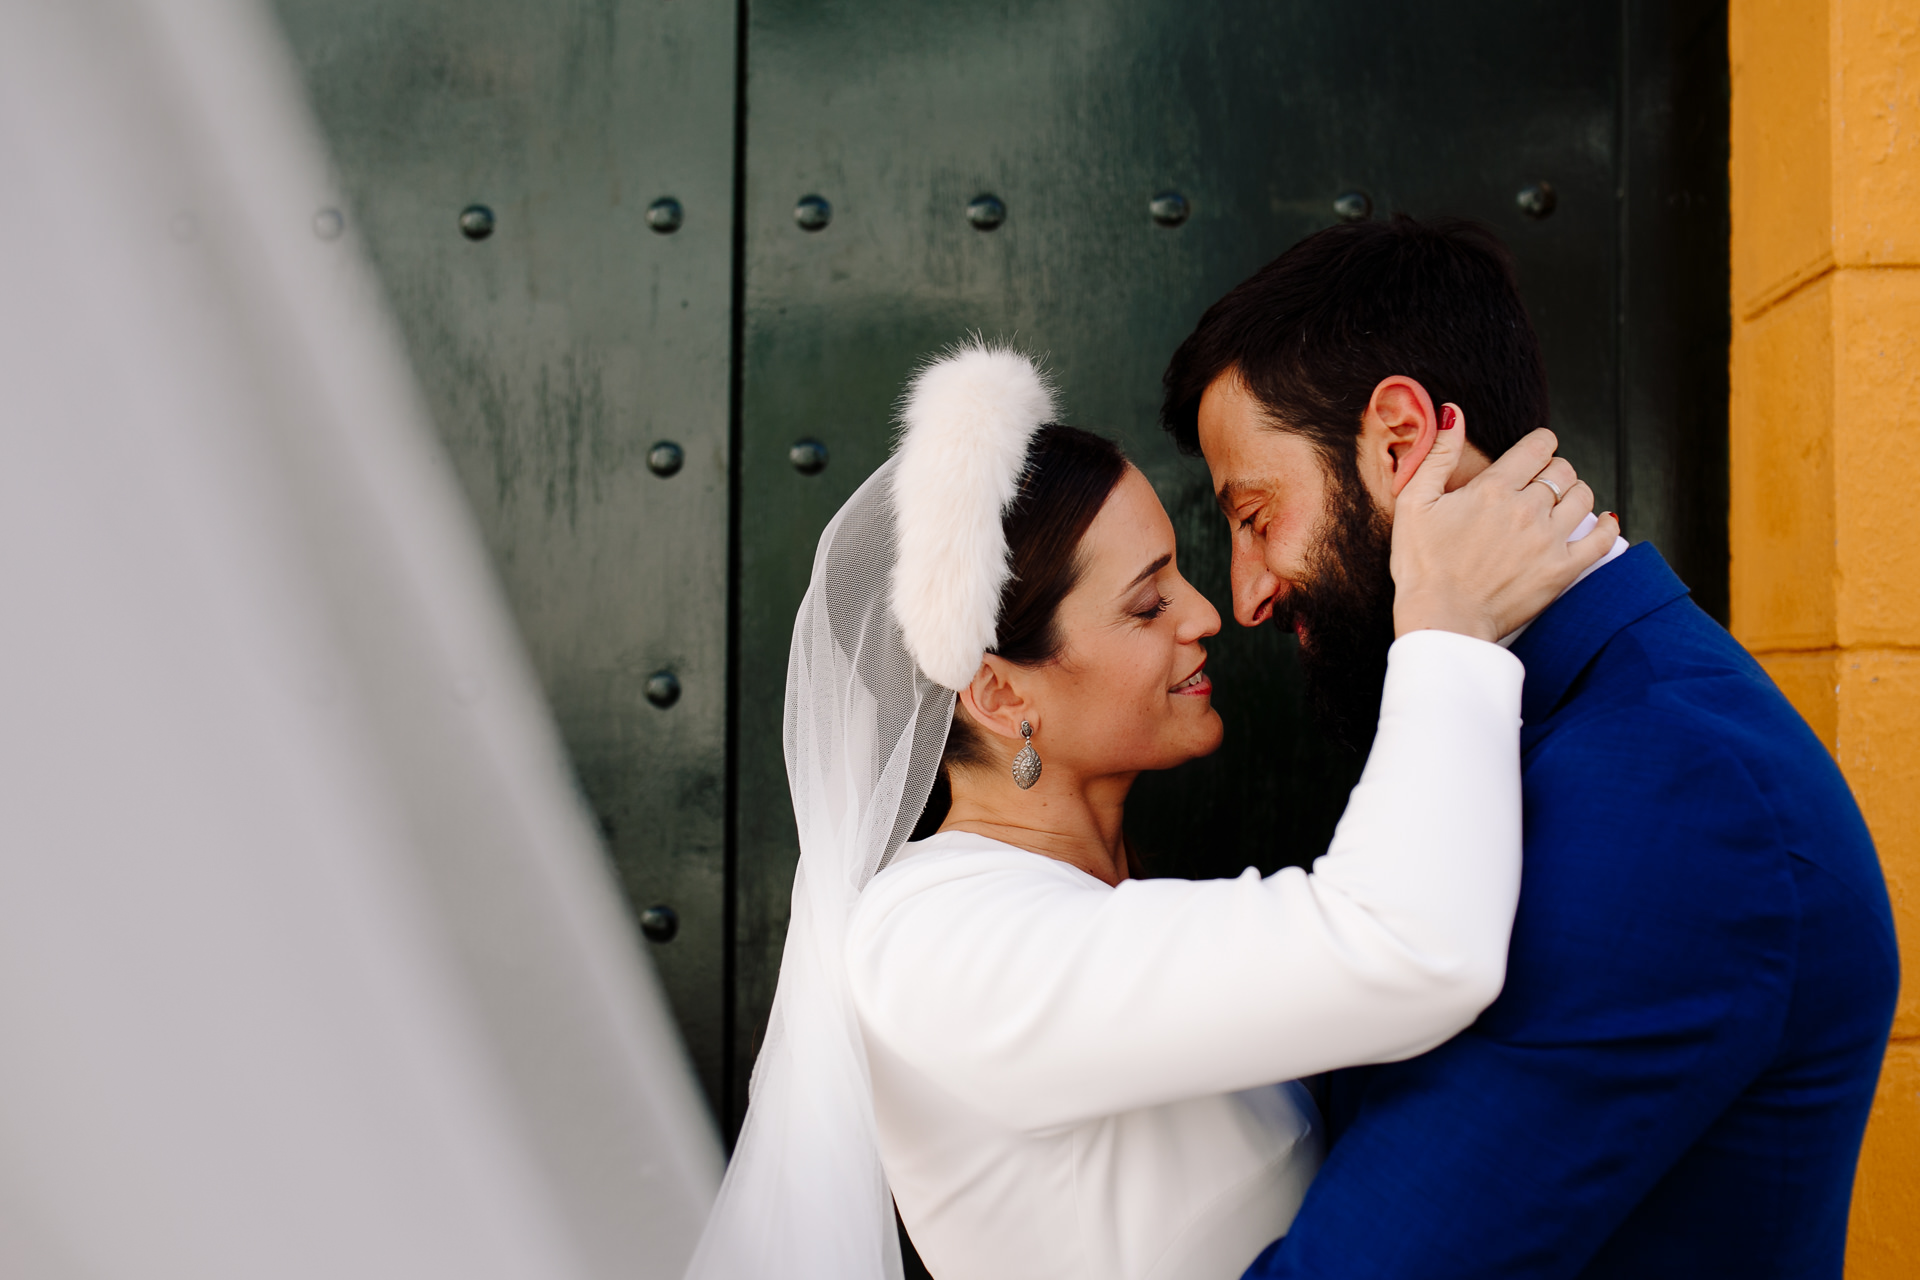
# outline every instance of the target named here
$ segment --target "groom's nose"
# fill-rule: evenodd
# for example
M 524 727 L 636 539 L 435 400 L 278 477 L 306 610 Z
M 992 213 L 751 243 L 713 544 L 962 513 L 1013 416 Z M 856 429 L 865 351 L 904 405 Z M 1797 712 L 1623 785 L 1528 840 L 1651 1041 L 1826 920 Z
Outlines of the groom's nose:
M 1256 539 L 1254 545 L 1247 549 L 1236 548 L 1231 567 L 1231 578 L 1235 620 L 1242 626 L 1253 627 L 1265 622 L 1273 615 L 1275 600 L 1282 587 L 1281 579 L 1268 568 L 1259 552 L 1263 548 Z

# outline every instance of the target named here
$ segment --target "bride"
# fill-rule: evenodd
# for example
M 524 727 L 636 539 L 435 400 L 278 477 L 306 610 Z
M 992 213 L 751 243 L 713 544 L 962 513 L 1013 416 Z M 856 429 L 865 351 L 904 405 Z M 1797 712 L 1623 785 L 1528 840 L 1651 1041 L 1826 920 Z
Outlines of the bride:
M 1149 483 L 1108 440 L 1058 425 L 1049 387 L 1023 356 L 971 344 L 927 366 L 909 389 L 898 450 L 851 498 L 822 536 L 790 651 L 784 742 L 802 851 L 778 990 L 735 1155 L 688 1276 L 700 1280 L 880 1280 L 901 1275 L 894 1205 L 936 1280 L 1232 1278 L 1287 1227 L 1323 1155 L 1315 1108 L 1295 1078 L 1424 1052 L 1464 1028 L 1499 993 L 1520 875 L 1519 662 L 1492 641 L 1524 625 L 1612 543 L 1613 525 L 1569 543 L 1592 498 L 1583 485 L 1556 506 L 1527 487 L 1551 457 L 1552 436 L 1540 431 L 1455 493 L 1443 493 L 1465 432 L 1439 432 L 1397 499 L 1393 539 L 1396 630 L 1376 740 L 1330 849 L 1312 869 L 1208 882 L 1130 879 L 1122 807 L 1136 775 L 1211 753 L 1222 737 L 1202 647 L 1220 617 L 1179 573 L 1172 527 Z M 908 842 L 938 780 L 952 801 L 936 835 Z

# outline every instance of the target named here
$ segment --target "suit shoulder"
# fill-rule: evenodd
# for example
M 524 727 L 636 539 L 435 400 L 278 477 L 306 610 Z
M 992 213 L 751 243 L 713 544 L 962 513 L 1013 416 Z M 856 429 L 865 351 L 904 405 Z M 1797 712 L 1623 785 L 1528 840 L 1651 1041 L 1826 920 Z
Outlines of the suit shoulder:
M 1578 726 L 1582 736 L 1608 733 L 1645 735 L 1643 749 L 1667 753 L 1706 749 L 1753 772 L 1764 790 L 1797 774 L 1840 776 L 1825 748 L 1755 659 L 1729 634 L 1689 600 L 1677 600 L 1626 627 L 1610 639 L 1572 687 L 1556 713 L 1550 736 Z
M 1523 764 L 1528 806 L 1566 807 L 1568 789 L 1602 785 L 1626 802 L 1611 821 L 1646 826 L 1649 841 L 1658 844 L 1655 827 L 1715 843 L 1772 844 L 1780 851 L 1819 864 L 1866 889 L 1880 881 L 1873 843 L 1848 784 L 1823 744 L 1749 654 L 1701 613 L 1699 620 L 1719 633 L 1717 637 L 1687 623 L 1677 644 L 1672 629 L 1634 626 L 1614 638 L 1588 678 L 1576 685 L 1544 734 L 1528 745 Z
M 1690 707 L 1665 705 L 1652 697 L 1623 702 L 1592 701 L 1569 707 L 1555 720 L 1552 732 L 1528 749 L 1522 766 L 1530 804 L 1544 791 L 1553 792 L 1564 786 L 1634 796 L 1637 808 L 1671 792 L 1677 782 L 1696 787 L 1711 777 L 1715 794 L 1727 799 L 1765 807 L 1753 774 L 1736 743 L 1729 741 L 1723 726 Z
M 1688 598 L 1674 600 L 1620 629 L 1599 652 L 1588 674 L 1591 678 L 1615 668 L 1636 673 L 1651 683 L 1736 678 L 1749 684 L 1757 696 L 1775 689 L 1756 660 L 1729 632 Z

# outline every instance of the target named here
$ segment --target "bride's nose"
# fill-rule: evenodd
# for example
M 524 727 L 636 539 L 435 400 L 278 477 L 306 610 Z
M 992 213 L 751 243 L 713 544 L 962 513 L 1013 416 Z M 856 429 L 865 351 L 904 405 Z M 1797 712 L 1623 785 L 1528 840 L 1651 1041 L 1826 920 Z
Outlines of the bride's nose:
M 1216 607 L 1202 594 L 1188 584 L 1193 604 L 1187 611 L 1177 632 L 1178 639 L 1183 643 L 1192 643 L 1217 634 L 1221 626 L 1221 617 Z

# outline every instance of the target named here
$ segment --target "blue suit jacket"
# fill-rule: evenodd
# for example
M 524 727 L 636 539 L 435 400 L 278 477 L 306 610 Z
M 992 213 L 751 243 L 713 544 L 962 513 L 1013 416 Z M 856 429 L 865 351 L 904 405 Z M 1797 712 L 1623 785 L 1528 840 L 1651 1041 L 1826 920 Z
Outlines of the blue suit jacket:
M 1695 605 L 1652 545 L 1641 544 L 1564 595 L 1512 646 L 1527 668 L 1523 705 L 1524 874 L 1504 993 L 1467 1032 L 1415 1060 L 1335 1074 L 1327 1108 L 1335 1144 L 1290 1233 L 1260 1256 L 1248 1277 L 1741 1277 L 1840 1277 L 1852 1176 L 1896 1000 L 1899 964 L 1886 889 L 1868 833 L 1845 782 L 1822 745 L 1749 655 Z

